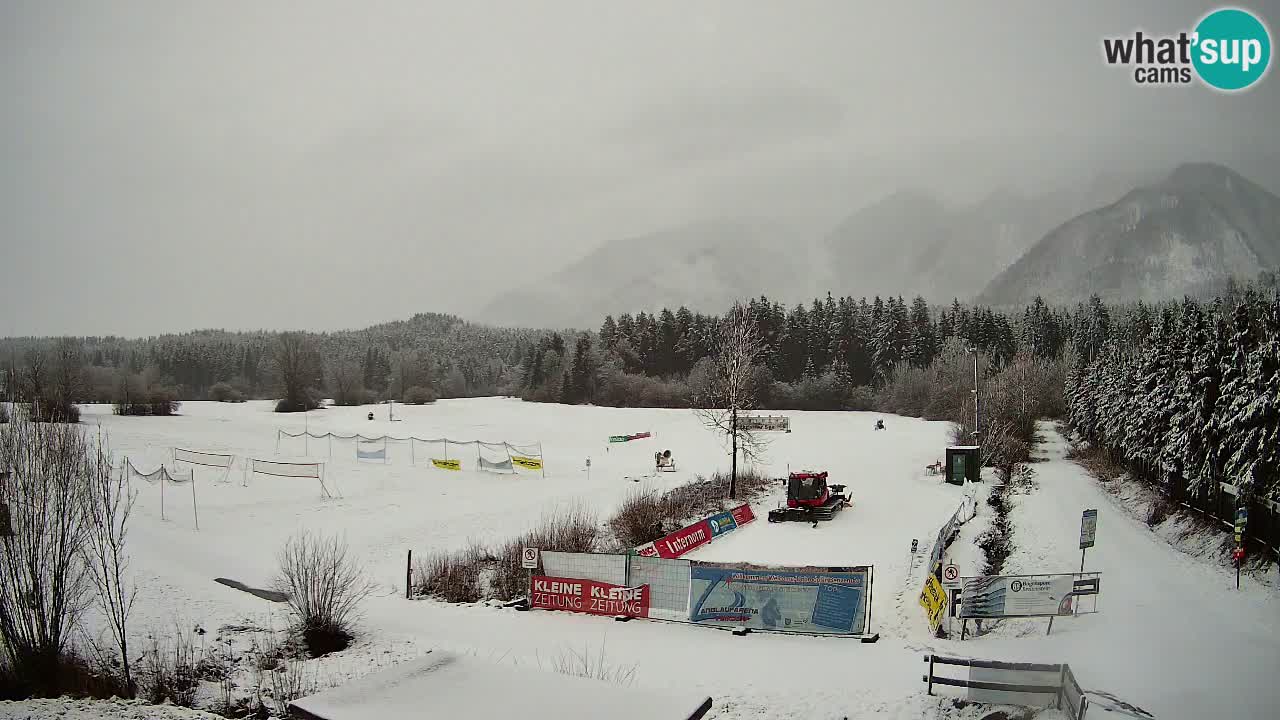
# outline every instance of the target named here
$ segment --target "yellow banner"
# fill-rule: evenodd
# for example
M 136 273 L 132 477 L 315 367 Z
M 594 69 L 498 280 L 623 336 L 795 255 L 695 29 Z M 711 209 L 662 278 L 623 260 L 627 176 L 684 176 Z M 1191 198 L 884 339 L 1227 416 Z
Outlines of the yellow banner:
M 927 612 L 931 631 L 936 633 L 940 625 L 948 604 L 947 593 L 933 573 L 928 576 L 919 600 L 920 604 Z
M 435 467 L 440 469 L 457 471 L 461 469 L 460 461 L 455 459 L 448 459 L 444 460 L 432 458 L 432 462 Z
M 521 456 L 511 456 L 512 462 L 517 465 L 528 469 L 539 470 L 543 468 L 543 461 L 539 458 L 532 458 Z

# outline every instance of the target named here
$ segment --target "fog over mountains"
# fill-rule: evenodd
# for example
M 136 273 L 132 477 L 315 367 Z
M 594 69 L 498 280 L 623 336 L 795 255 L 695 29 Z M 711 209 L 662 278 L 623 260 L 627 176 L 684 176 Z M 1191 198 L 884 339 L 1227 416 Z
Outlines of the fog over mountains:
M 763 295 L 793 303 L 826 291 L 857 296 L 919 295 L 935 303 L 975 300 L 998 305 L 1026 303 L 1039 293 L 1049 302 L 1075 303 L 1096 292 L 1109 300 L 1155 300 L 1214 291 L 1229 277 L 1248 279 L 1280 265 L 1280 204 L 1272 193 L 1227 167 L 1210 163 L 1187 163 L 1170 172 L 1153 170 L 1106 174 L 1072 187 L 1035 193 L 1000 190 L 968 203 L 945 203 L 937 194 L 918 189 L 899 190 L 847 215 L 823 233 L 763 220 L 721 219 L 610 241 L 547 278 L 537 278 L 502 292 L 474 315 L 477 319 L 504 324 L 595 328 L 604 315 L 684 305 L 699 311 L 719 311 L 736 299 Z

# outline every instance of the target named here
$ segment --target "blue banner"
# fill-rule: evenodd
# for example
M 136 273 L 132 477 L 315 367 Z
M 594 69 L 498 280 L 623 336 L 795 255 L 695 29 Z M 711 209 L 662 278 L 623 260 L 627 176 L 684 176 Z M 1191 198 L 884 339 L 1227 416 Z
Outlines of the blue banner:
M 870 580 L 868 568 L 750 569 L 694 563 L 691 568 L 691 595 L 690 620 L 695 623 L 789 632 L 832 634 L 862 634 L 865 628 L 866 594 Z
M 725 512 L 709 517 L 707 521 L 711 529 L 712 539 L 737 528 L 737 524 L 730 512 Z

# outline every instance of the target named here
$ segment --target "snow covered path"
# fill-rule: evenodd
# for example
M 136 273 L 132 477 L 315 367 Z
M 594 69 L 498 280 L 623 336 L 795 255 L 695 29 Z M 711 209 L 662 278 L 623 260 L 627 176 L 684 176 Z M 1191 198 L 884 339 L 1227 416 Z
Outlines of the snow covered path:
M 1280 600 L 1272 591 L 1247 584 L 1237 593 L 1232 572 L 1179 552 L 1117 505 L 1092 477 L 1064 455 L 1068 444 L 1051 425 L 1043 423 L 1040 430 L 1046 442 L 1038 448 L 1046 461 L 1035 464 L 1037 491 L 1016 498 L 1014 513 L 1016 550 L 1006 563 L 1005 574 L 1079 571 L 1078 539 L 1081 513 L 1085 508 L 1098 508 L 1097 545 L 1088 551 L 1085 570 L 1103 573 L 1097 614 L 1055 620 L 1052 635 L 1044 637 L 1047 621 L 1012 621 L 991 636 L 947 645 L 963 655 L 996 659 L 1069 663 L 1084 688 L 1109 691 L 1154 713 L 1160 720 L 1220 717 L 1272 719 L 1280 713 Z

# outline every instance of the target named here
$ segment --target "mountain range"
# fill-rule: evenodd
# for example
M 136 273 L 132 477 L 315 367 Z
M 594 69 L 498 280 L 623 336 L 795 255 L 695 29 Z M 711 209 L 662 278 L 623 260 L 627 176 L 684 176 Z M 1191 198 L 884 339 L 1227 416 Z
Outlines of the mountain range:
M 996 305 L 1022 304 L 1039 295 L 1053 303 L 1074 303 L 1096 293 L 1108 300 L 1156 300 L 1212 292 L 1230 277 L 1249 279 L 1280 266 L 1280 198 L 1220 164 L 1184 164 L 1168 174 L 1111 174 L 1077 187 L 1035 194 L 1001 190 L 969 205 L 950 207 L 925 190 L 905 190 L 888 195 L 847 216 L 827 233 L 810 237 L 769 221 L 717 219 L 608 242 L 552 275 L 503 291 L 479 312 L 476 319 L 508 325 L 595 328 L 605 315 L 682 306 L 717 313 L 736 299 L 764 295 L 784 303 L 802 302 L 820 294 L 863 296 L 919 295 L 934 303 L 948 303 L 954 298 Z
M 1053 230 L 989 283 L 976 300 L 995 305 L 1024 303 L 1039 295 L 1051 303 L 1074 302 L 1095 293 L 1108 301 L 1159 300 L 1213 292 L 1231 278 L 1253 279 L 1259 272 L 1280 267 L 1280 198 L 1225 167 L 1209 164 L 1184 164 L 1158 183 L 1136 188 L 1113 203 L 1074 218 Z

